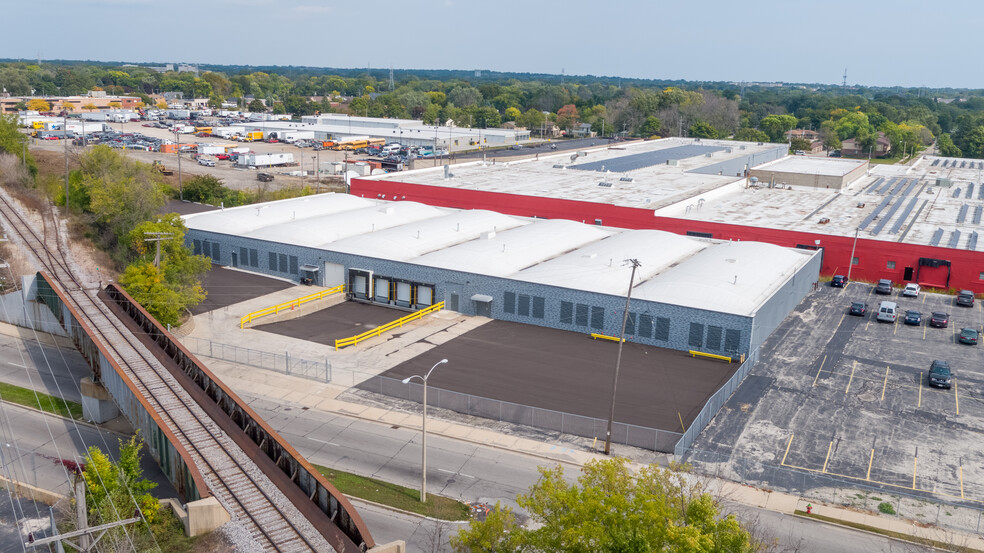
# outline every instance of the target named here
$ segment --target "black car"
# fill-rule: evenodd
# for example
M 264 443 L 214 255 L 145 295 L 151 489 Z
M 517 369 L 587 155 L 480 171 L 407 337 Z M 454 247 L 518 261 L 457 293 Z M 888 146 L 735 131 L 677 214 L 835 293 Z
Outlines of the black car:
M 848 278 L 844 275 L 834 275 L 831 281 L 831 286 L 834 287 L 841 287 L 841 288 L 845 287 L 848 282 Z
M 892 293 L 892 281 L 888 279 L 880 279 L 877 284 L 874 291 L 876 294 L 889 295 Z
M 949 314 L 942 312 L 933 312 L 930 319 L 929 324 L 932 327 L 943 328 L 947 328 L 949 320 Z
M 867 312 L 867 304 L 863 302 L 857 301 L 852 303 L 849 312 L 850 315 L 859 316 L 864 316 Z
M 950 367 L 947 361 L 941 360 L 934 360 L 931 365 L 928 377 L 928 383 L 930 386 L 950 389 L 952 384 L 952 375 Z
M 912 310 L 907 310 L 905 314 L 904 320 L 904 324 L 909 325 L 921 326 L 921 312 Z
M 974 303 L 975 296 L 973 292 L 969 290 L 962 290 L 958 292 L 956 300 L 956 305 L 961 306 L 969 307 L 973 307 Z

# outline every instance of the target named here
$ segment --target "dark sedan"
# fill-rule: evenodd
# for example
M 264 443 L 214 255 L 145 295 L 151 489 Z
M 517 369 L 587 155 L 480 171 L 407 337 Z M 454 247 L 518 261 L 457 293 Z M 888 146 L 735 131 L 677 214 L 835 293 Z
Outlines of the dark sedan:
M 905 314 L 904 320 L 904 324 L 908 325 L 921 326 L 921 312 L 912 310 L 908 310 Z
M 977 345 L 980 337 L 980 333 L 976 329 L 970 328 L 963 328 L 958 336 L 958 341 L 961 343 L 971 345 Z
M 932 312 L 929 324 L 931 327 L 942 328 L 947 328 L 949 321 L 949 314 L 941 312 Z
M 848 282 L 848 278 L 844 275 L 834 275 L 831 281 L 831 286 L 834 287 L 841 287 L 841 288 L 845 287 Z
M 850 315 L 859 316 L 864 316 L 867 312 L 867 304 L 863 302 L 852 302 L 849 312 Z

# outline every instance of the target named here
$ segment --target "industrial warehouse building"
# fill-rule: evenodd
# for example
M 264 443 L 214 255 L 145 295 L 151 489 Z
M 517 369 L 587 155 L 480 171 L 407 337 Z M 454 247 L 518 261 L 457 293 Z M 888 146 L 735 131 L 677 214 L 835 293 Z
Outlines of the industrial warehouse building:
M 851 274 L 853 280 L 892 279 L 897 286 L 909 281 L 940 289 L 965 288 L 984 294 L 984 242 L 978 239 L 984 228 L 984 183 L 981 179 L 984 161 L 922 156 L 909 165 L 868 165 L 867 161 L 805 156 L 786 157 L 786 145 L 676 138 L 625 144 L 579 152 L 575 155 L 561 154 L 510 162 L 460 164 L 447 169 L 426 169 L 352 179 L 350 192 L 361 197 L 405 200 L 465 209 L 488 209 L 513 215 L 563 219 L 635 229 L 654 229 L 724 240 L 761 241 L 785 247 L 812 247 L 824 250 L 822 275 Z
M 630 258 L 640 262 L 634 278 L 627 336 L 632 341 L 679 350 L 696 350 L 730 355 L 753 352 L 812 288 L 817 280 L 822 254 L 812 249 L 785 248 L 758 242 L 721 241 L 654 230 L 627 230 L 564 220 L 546 220 L 516 217 L 484 210 L 461 210 L 437 207 L 409 201 L 385 201 L 340 194 L 324 194 L 185 216 L 188 241 L 196 253 L 210 255 L 215 263 L 298 281 L 306 279 L 327 287 L 345 283 L 352 299 L 414 311 L 444 300 L 446 310 L 577 332 L 619 335 L 631 271 Z

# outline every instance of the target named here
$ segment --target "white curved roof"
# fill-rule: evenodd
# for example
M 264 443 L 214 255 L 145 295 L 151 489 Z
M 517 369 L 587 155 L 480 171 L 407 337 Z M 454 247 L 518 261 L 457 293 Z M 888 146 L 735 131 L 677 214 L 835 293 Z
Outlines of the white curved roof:
M 184 218 L 189 228 L 232 235 L 242 235 L 266 227 L 328 214 L 343 212 L 375 205 L 376 201 L 344 194 L 328 193 L 231 208 L 188 215 Z
M 383 202 L 376 205 L 370 199 L 370 207 L 299 219 L 241 234 L 245 237 L 312 247 L 321 247 L 346 237 L 361 235 L 444 215 L 448 210 L 413 202 Z
M 612 230 L 570 221 L 557 219 L 553 220 L 536 220 L 531 224 L 496 234 L 489 238 L 485 237 L 425 255 L 411 261 L 416 264 L 493 276 L 508 277 L 525 268 L 571 250 L 614 234 Z
M 627 230 L 545 262 L 523 270 L 511 278 L 561 287 L 579 289 L 608 294 L 625 295 L 631 274 L 631 265 L 626 260 L 635 258 L 641 263 L 636 272 L 634 282 L 645 281 L 681 260 L 709 246 L 707 242 L 663 231 L 653 230 Z
M 440 217 L 413 222 L 388 229 L 342 239 L 331 244 L 332 251 L 356 254 L 385 259 L 407 261 L 422 255 L 476 239 L 484 233 L 502 231 L 528 224 L 530 221 L 485 210 L 452 211 Z
M 633 298 L 748 316 L 754 315 L 761 304 L 767 299 L 816 252 L 792 249 L 759 242 L 724 242 L 714 244 L 672 268 L 635 287 L 633 291 Z

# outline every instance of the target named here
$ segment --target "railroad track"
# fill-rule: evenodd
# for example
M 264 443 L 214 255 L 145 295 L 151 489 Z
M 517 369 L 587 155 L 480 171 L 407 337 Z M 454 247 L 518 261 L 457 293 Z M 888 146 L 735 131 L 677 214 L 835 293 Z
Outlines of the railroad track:
M 0 214 L 8 223 L 8 229 L 18 236 L 53 278 L 58 281 L 80 315 L 122 367 L 129 370 L 129 376 L 141 393 L 194 459 L 210 491 L 230 513 L 232 519 L 243 526 L 259 548 L 265 551 L 291 552 L 300 551 L 334 551 L 332 547 L 319 532 L 247 455 L 204 411 L 146 348 L 105 305 L 88 292 L 74 274 L 59 242 L 57 224 L 50 224 L 43 215 L 44 229 L 41 236 L 4 195 L 0 195 Z M 54 252 L 47 244 L 55 240 Z

